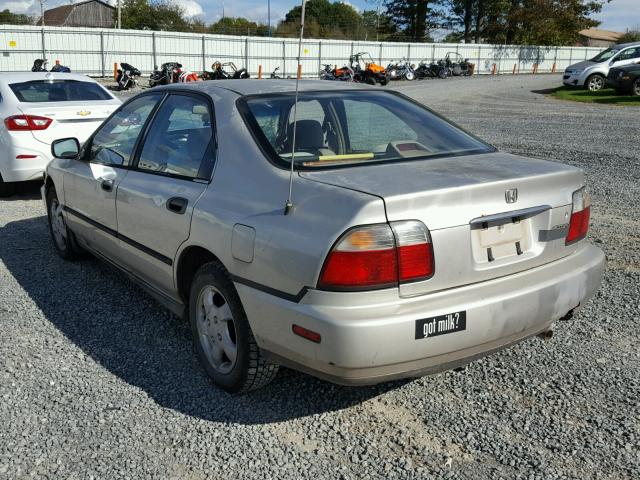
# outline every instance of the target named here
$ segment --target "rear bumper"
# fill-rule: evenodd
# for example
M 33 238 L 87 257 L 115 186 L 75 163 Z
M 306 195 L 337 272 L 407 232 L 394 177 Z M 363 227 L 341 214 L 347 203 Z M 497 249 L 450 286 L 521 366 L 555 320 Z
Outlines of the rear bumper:
M 29 131 L 29 135 L 25 140 L 12 135 L 11 142 L 4 152 L 0 152 L 0 171 L 2 178 L 5 182 L 21 182 L 35 180 L 41 180 L 46 166 L 50 160 L 50 146 L 41 142 L 34 140 Z
M 371 384 L 396 378 L 420 376 L 452 368 L 494 352 L 546 330 L 557 320 L 587 301 L 599 287 L 605 266 L 604 253 L 595 246 L 585 245 L 572 255 L 549 264 L 502 278 L 412 298 L 398 298 L 396 289 L 370 293 L 340 293 L 309 290 L 300 303 L 292 302 L 240 284 L 236 285 L 258 344 L 277 361 L 325 379 L 344 384 Z M 466 311 L 466 330 L 430 338 L 415 340 L 416 320 L 460 311 Z M 321 343 L 313 343 L 292 333 L 293 323 L 321 334 Z

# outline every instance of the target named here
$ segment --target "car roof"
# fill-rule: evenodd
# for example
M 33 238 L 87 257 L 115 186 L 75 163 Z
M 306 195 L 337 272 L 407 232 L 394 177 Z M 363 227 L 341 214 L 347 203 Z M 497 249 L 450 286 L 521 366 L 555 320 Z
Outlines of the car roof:
M 640 42 L 630 42 L 632 43 L 618 44 L 612 47 L 614 49 L 619 50 L 630 47 L 635 47 L 640 46 Z
M 174 84 L 163 87 L 163 89 L 186 88 L 199 90 L 209 94 L 214 93 L 220 94 L 221 90 L 241 96 L 261 94 L 286 93 L 293 93 L 295 90 L 295 79 L 240 79 L 236 80 L 218 80 L 193 82 Z M 331 91 L 349 89 L 370 89 L 374 87 L 368 85 L 356 84 L 348 82 L 337 82 L 318 80 L 308 80 L 304 79 L 299 82 L 299 92 L 312 91 Z
M 95 82 L 96 81 L 87 76 L 82 74 L 51 72 L 0 72 L 0 82 L 13 83 L 37 80 L 71 80 Z

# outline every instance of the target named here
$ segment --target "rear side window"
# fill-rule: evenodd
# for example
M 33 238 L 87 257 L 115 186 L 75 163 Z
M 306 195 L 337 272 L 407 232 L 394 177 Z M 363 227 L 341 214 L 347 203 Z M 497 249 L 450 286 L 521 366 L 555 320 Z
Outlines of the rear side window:
M 90 82 L 86 82 L 74 80 L 36 80 L 9 84 L 9 87 L 20 102 L 27 103 L 63 102 L 72 101 L 89 101 L 112 100 L 112 96 L 97 84 Z
M 210 172 L 211 162 L 208 153 L 210 149 L 213 135 L 211 114 L 206 101 L 192 96 L 171 94 L 160 107 L 149 128 L 137 165 L 139 170 L 168 175 L 190 178 L 207 178 Z

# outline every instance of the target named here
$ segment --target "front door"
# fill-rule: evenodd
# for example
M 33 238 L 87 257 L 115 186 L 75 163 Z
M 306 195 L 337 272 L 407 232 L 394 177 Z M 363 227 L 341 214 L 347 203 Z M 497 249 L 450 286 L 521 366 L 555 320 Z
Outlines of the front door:
M 173 272 L 175 257 L 179 247 L 189 236 L 192 212 L 195 204 L 206 188 L 210 179 L 214 160 L 215 150 L 212 120 L 213 116 L 212 106 L 207 98 L 198 94 L 170 93 L 158 108 L 130 171 L 119 185 L 116 202 L 118 217 L 118 230 L 125 266 L 151 286 L 169 295 L 174 291 Z
M 64 175 L 65 208 L 70 227 L 95 250 L 111 258 L 116 258 L 120 246 L 116 235 L 117 229 L 116 206 L 115 202 L 118 185 L 127 174 L 133 151 L 145 124 L 153 109 L 162 98 L 162 94 L 153 94 L 140 97 L 124 105 L 108 120 L 100 127 L 84 147 L 79 160 L 70 160 Z

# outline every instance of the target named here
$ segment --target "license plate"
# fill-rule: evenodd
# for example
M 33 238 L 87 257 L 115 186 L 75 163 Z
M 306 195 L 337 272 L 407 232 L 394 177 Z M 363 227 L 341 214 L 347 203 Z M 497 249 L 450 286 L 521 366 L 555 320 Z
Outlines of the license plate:
M 466 330 L 466 311 L 462 311 L 428 318 L 416 320 L 415 327 L 415 339 L 423 339 Z

